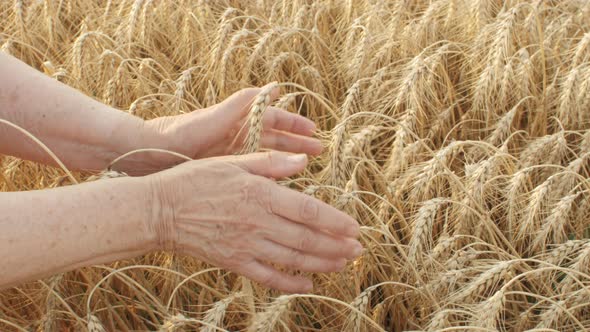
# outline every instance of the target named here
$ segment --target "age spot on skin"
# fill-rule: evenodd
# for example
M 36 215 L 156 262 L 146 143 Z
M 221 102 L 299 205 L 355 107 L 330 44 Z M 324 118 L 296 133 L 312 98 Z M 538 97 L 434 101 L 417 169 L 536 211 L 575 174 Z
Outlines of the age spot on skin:
M 17 105 L 18 103 L 19 98 L 18 93 L 18 86 L 15 86 L 15 87 L 8 95 L 7 99 L 8 105 L 13 107 Z
M 223 232 L 224 228 L 223 225 L 218 223 L 219 224 L 215 224 L 215 228 L 213 236 L 213 240 L 215 241 L 219 240 L 223 238 Z
M 208 207 L 210 211 L 216 211 L 217 209 L 215 205 L 214 205 L 212 201 L 208 200 L 206 200 L 205 203 L 207 207 Z

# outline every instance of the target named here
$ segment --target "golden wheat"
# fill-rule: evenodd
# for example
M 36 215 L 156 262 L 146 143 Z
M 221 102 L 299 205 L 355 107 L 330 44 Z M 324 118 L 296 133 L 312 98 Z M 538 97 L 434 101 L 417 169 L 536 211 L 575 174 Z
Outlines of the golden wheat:
M 14 331 L 88 330 L 93 331 L 141 330 L 316 331 L 488 330 L 521 331 L 534 328 L 573 331 L 590 329 L 590 308 L 587 289 L 590 284 L 590 181 L 590 2 L 578 0 L 473 0 L 301 1 L 235 0 L 211 1 L 113 0 L 15 1 L 0 2 L 0 51 L 11 54 L 56 79 L 110 105 L 146 119 L 180 114 L 216 104 L 243 88 L 267 85 L 253 100 L 244 125 L 233 143 L 240 153 L 260 151 L 264 114 L 272 106 L 301 114 L 317 122 L 316 136 L 328 147 L 300 176 L 281 182 L 343 210 L 359 220 L 365 251 L 341 273 L 313 275 L 315 294 L 282 295 L 220 269 L 184 280 L 193 271 L 208 271 L 206 263 L 169 253 L 156 253 L 106 266 L 88 267 L 0 292 L 0 330 Z M 0 191 L 41 189 L 126 175 L 109 169 L 99 174 L 66 174 L 61 170 L 4 156 L 0 163 Z M 121 267 L 130 268 L 101 283 L 105 272 Z M 389 281 L 401 288 L 376 287 Z M 283 93 L 274 101 L 276 86 Z

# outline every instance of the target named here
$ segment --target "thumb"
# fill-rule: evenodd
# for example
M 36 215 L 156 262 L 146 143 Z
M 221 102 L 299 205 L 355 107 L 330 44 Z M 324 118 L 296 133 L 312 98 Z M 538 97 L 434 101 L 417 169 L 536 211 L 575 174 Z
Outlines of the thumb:
M 274 82 L 266 85 L 260 88 L 249 88 L 243 89 L 233 94 L 222 102 L 219 109 L 221 109 L 227 112 L 228 111 L 232 114 L 234 114 L 241 118 L 247 114 L 256 96 L 262 92 L 266 88 L 271 87 L 269 86 L 276 83 Z M 272 90 L 270 95 L 271 101 L 275 100 L 279 95 L 280 89 L 277 87 Z
M 291 154 L 283 152 L 271 151 L 270 152 L 256 153 L 238 156 L 233 156 L 231 162 L 252 174 L 272 178 L 281 178 L 294 175 L 304 170 L 308 162 L 308 157 L 304 154 Z

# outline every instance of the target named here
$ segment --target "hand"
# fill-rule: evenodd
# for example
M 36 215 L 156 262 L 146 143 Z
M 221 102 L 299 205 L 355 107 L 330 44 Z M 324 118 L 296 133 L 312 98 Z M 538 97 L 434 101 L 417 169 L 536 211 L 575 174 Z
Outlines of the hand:
M 188 162 L 171 169 L 145 177 L 149 182 L 153 196 L 153 211 L 152 224 L 160 249 L 174 250 L 241 274 L 266 286 L 289 292 L 302 292 L 311 291 L 312 282 L 300 276 L 293 276 L 275 269 L 270 263 L 274 263 L 293 269 L 312 272 L 333 272 L 341 270 L 346 265 L 346 259 L 352 259 L 360 254 L 362 247 L 355 238 L 359 236 L 359 226 L 356 221 L 344 213 L 314 198 L 279 185 L 269 178 L 280 178 L 290 176 L 303 170 L 308 162 L 306 156 L 277 152 L 269 152 L 237 156 L 230 156 L 199 160 Z
M 252 101 L 262 89 L 258 88 L 248 88 L 237 92 L 222 102 L 211 107 L 189 113 L 176 116 L 158 118 L 146 122 L 146 127 L 157 134 L 158 140 L 168 142 L 168 149 L 182 153 L 192 158 L 202 158 L 232 154 L 241 150 L 247 133 L 247 123 L 244 129 L 240 131 L 246 122 Z M 297 153 L 316 155 L 321 152 L 322 146 L 319 140 L 311 138 L 315 130 L 315 125 L 312 121 L 301 116 L 275 107 L 269 107 L 264 114 L 261 141 L 261 148 Z M 277 98 L 279 92 L 276 88 L 271 95 L 272 100 Z

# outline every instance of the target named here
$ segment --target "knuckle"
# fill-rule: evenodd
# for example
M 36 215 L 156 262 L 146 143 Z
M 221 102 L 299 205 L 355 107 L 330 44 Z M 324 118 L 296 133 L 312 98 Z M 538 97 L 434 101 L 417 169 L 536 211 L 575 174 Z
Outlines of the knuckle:
M 228 132 L 227 137 L 232 138 L 233 138 L 237 136 L 240 130 L 240 128 L 236 127 L 232 127 Z
M 286 255 L 283 252 L 275 250 L 270 250 L 272 251 L 265 252 L 264 255 L 265 259 L 272 262 L 279 263 L 284 263 L 287 259 Z
M 286 111 L 284 112 L 287 112 L 287 117 L 289 125 L 288 124 L 289 130 L 289 131 L 294 132 L 298 124 L 296 116 L 294 116 L 290 113 Z
M 319 217 L 319 203 L 313 198 L 308 196 L 303 198 L 300 209 L 300 216 L 303 221 L 311 223 L 313 222 L 317 222 Z
M 280 209 L 279 205 L 280 205 L 277 199 L 276 190 L 276 184 L 274 183 L 269 183 L 268 185 L 267 183 L 266 193 L 268 197 L 267 210 L 268 214 L 277 214 Z
M 232 271 L 236 271 L 240 269 L 241 265 L 241 262 L 234 258 L 225 258 L 223 262 L 223 267 L 227 269 Z
M 264 153 L 264 157 L 267 163 L 269 169 L 272 169 L 275 165 L 276 160 L 275 159 L 275 153 L 271 151 L 267 151 L 265 152 Z
M 237 93 L 236 91 L 236 96 L 240 98 L 254 97 L 259 91 L 259 88 L 246 88 L 241 90 L 240 89 Z
M 295 268 L 303 268 L 306 264 L 306 256 L 302 253 L 296 250 L 292 250 L 291 253 L 291 261 L 292 263 L 290 265 Z
M 276 108 L 271 108 L 267 113 L 269 117 L 269 119 L 270 127 L 273 128 L 279 124 L 280 122 L 280 115 Z
M 310 250 L 313 244 L 313 233 L 310 229 L 306 228 L 304 228 L 301 232 L 298 238 L 297 245 L 297 249 L 301 251 L 306 251 Z
M 255 185 L 250 177 L 245 177 L 240 184 L 240 203 L 247 204 L 249 204 L 254 193 L 253 192 Z
M 268 274 L 260 278 L 259 282 L 265 287 L 274 288 L 277 284 L 278 279 L 276 273 L 268 273 Z
M 263 181 L 257 185 L 255 189 L 256 195 L 256 200 L 259 206 L 267 212 L 265 213 L 271 214 L 273 211 L 273 205 L 271 192 L 273 187 L 265 181 Z
M 224 253 L 220 252 L 217 253 L 219 260 L 223 262 L 224 267 L 234 270 L 243 270 L 247 267 L 249 262 L 253 259 L 253 256 L 249 253 L 239 248 L 233 248 Z
M 248 205 L 254 204 L 265 209 L 266 210 L 270 210 L 272 206 L 271 195 L 272 188 L 271 184 L 266 181 L 257 179 L 252 177 L 247 177 L 242 181 L 240 192 L 241 190 L 241 203 Z

